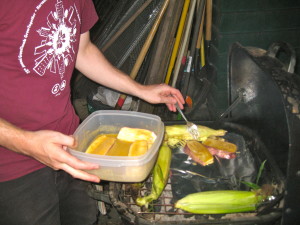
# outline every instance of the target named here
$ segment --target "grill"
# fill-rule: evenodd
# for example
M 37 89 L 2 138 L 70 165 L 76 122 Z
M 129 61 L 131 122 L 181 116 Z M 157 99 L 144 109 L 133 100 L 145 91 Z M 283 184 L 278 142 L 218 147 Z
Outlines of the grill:
M 151 190 L 151 177 L 147 180 L 145 186 L 136 192 L 132 187 L 131 184 L 109 183 L 109 196 L 113 204 L 126 224 L 230 224 L 264 224 L 268 222 L 273 222 L 279 219 L 282 213 L 282 206 L 281 202 L 284 188 L 284 177 L 273 158 L 269 153 L 264 145 L 256 135 L 252 131 L 245 127 L 234 123 L 228 122 L 217 123 L 213 122 L 201 122 L 201 124 L 214 128 L 219 128 L 226 129 L 234 142 L 238 144 L 240 152 L 236 159 L 230 161 L 225 159 L 214 163 L 214 166 L 202 167 L 198 165 L 190 165 L 187 169 L 185 164 L 180 165 L 180 161 L 185 161 L 184 154 L 176 153 L 176 149 L 173 149 L 174 153 L 172 157 L 171 173 L 169 181 L 164 191 L 159 199 L 150 206 L 150 210 L 146 210 L 136 205 L 134 199 L 139 193 L 142 197 Z M 268 160 L 260 182 L 270 184 L 275 188 L 275 194 L 273 199 L 269 200 L 260 207 L 257 212 L 211 215 L 201 215 L 188 213 L 181 210 L 174 209 L 173 205 L 175 201 L 189 193 L 203 190 L 226 189 L 248 190 L 240 181 L 253 181 L 263 160 Z M 182 177 L 182 171 L 189 172 Z M 219 180 L 213 180 L 217 177 L 223 177 Z M 173 124 L 173 122 L 166 122 L 166 124 Z M 207 177 L 213 178 L 207 180 Z
M 194 167 L 183 168 L 180 162 L 180 154 L 173 154 L 170 179 L 161 197 L 150 206 L 150 210 L 146 210 L 137 206 L 134 200 L 137 195 L 143 196 L 151 190 L 151 176 L 147 180 L 143 188 L 138 191 L 132 191 L 131 184 L 108 182 L 108 196 L 105 196 L 105 202 L 109 202 L 117 211 L 125 224 L 237 224 L 241 225 L 248 224 L 275 224 L 288 225 L 299 224 L 300 209 L 299 205 L 300 199 L 300 162 L 300 110 L 299 106 L 300 100 L 300 80 L 299 75 L 293 73 L 295 64 L 295 52 L 289 44 L 279 42 L 271 45 L 269 49 L 265 50 L 253 47 L 245 47 L 235 42 L 231 47 L 228 59 L 228 109 L 215 121 L 192 121 L 196 123 L 216 129 L 225 129 L 233 136 L 232 143 L 242 143 L 243 154 L 237 155 L 236 159 L 228 161 L 216 161 L 213 167 L 207 166 L 199 170 Z M 266 160 L 265 168 L 261 177 L 261 184 L 270 184 L 274 187 L 273 198 L 266 201 L 255 212 L 243 213 L 208 215 L 193 214 L 174 209 L 174 202 L 185 195 L 196 191 L 233 189 L 238 190 L 249 190 L 241 181 L 254 181 L 257 175 L 258 169 L 264 160 Z M 165 121 L 165 125 L 181 124 L 183 121 Z M 202 179 L 202 175 L 218 182 L 210 183 Z M 180 170 L 192 172 L 184 176 L 180 174 Z M 286 61 L 278 59 L 283 54 Z M 246 162 L 248 163 L 247 170 L 243 171 Z M 98 200 L 103 200 L 104 196 L 97 196 Z M 245 154 L 250 156 L 245 158 L 240 157 Z
M 299 75 L 293 73 L 296 60 L 295 51 L 288 43 L 281 42 L 277 42 L 272 44 L 267 51 L 261 49 L 250 47 L 244 47 L 237 43 L 232 45 L 229 56 L 229 88 L 230 92 L 229 99 L 229 104 L 233 104 L 237 99 L 241 99 L 231 111 L 231 120 L 237 123 L 247 126 L 259 135 L 265 145 L 273 155 L 279 167 L 285 175 L 286 190 L 284 198 L 284 204 L 282 224 L 299 224 L 300 220 L 300 210 L 298 206 L 300 199 L 299 191 L 300 189 L 300 165 L 298 161 L 300 158 L 300 118 L 299 114 L 300 92 L 300 84 Z M 242 90 L 244 93 L 242 98 L 238 98 L 238 92 Z
M 110 181 L 108 194 L 111 203 L 116 209 L 125 224 L 250 224 L 298 224 L 300 214 L 298 204 L 300 196 L 298 193 L 300 189 L 299 173 L 300 167 L 297 161 L 300 157 L 298 150 L 300 146 L 299 137 L 300 126 L 299 107 L 299 89 L 300 83 L 297 75 L 293 74 L 294 56 L 292 48 L 287 43 L 274 43 L 268 51 L 250 47 L 244 47 L 236 43 L 231 46 L 229 58 L 229 107 L 217 121 L 192 121 L 215 129 L 224 129 L 233 136 L 232 143 L 241 142 L 243 146 L 242 154 L 237 155 L 236 161 L 223 161 L 216 163 L 213 169 L 198 170 L 192 166 L 184 170 L 192 172 L 183 176 L 178 175 L 182 168 L 177 154 L 173 154 L 170 177 L 167 186 L 159 199 L 150 206 L 148 211 L 135 205 L 134 199 L 139 194 L 143 196 L 151 190 L 151 176 L 145 183 L 144 187 L 137 191 L 132 189 L 131 184 L 114 183 Z M 193 214 L 174 209 L 174 202 L 179 198 L 189 193 L 194 191 L 225 189 L 250 190 L 241 181 L 253 181 L 257 175 L 258 168 L 265 159 L 267 161 L 261 177 L 261 184 L 270 184 L 274 187 L 273 198 L 266 201 L 254 212 L 229 214 L 207 215 Z M 228 182 L 217 182 L 210 184 L 202 179 L 202 175 L 212 178 L 226 178 Z M 280 49 L 291 58 L 288 63 L 284 63 L 276 57 Z M 165 121 L 165 125 L 180 124 L 180 121 Z M 243 159 L 241 156 L 246 154 L 250 156 Z M 235 134 L 242 139 L 235 138 Z M 246 166 L 247 170 L 243 170 Z

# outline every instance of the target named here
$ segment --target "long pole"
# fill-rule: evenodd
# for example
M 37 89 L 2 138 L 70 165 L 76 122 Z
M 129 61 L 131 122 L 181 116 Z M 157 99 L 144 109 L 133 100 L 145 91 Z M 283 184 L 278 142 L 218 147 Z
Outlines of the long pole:
M 148 51 L 154 37 L 161 21 L 166 10 L 170 0 L 165 0 L 165 1 L 154 24 L 151 30 L 150 31 L 148 36 L 142 48 L 134 66 L 130 74 L 131 79 L 135 79 L 141 66 Z M 128 95 L 122 94 L 121 94 L 115 106 L 115 109 L 120 110 L 122 107 L 127 96 Z

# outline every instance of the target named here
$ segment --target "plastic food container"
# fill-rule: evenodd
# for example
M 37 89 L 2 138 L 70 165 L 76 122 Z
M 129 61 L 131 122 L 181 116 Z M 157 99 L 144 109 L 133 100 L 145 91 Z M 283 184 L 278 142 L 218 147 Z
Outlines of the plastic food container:
M 81 160 L 99 164 L 100 168 L 95 170 L 86 170 L 86 172 L 99 176 L 101 180 L 120 182 L 140 182 L 146 179 L 154 165 L 158 154 L 158 150 L 161 144 L 164 134 L 164 125 L 159 116 L 143 113 L 130 111 L 104 110 L 99 110 L 89 115 L 79 126 L 74 133 L 74 136 L 78 143 L 77 149 L 68 149 L 69 152 Z M 100 134 L 118 133 L 121 128 L 126 126 L 127 127 L 148 129 L 156 134 L 157 138 L 149 150 L 144 155 L 131 157 L 127 156 L 110 156 L 90 154 L 85 153 L 86 149 L 90 145 L 94 138 Z

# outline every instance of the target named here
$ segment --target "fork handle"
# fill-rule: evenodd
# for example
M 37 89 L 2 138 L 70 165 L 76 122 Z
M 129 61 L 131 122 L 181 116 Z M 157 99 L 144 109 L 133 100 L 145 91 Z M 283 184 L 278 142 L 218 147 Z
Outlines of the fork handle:
M 178 111 L 186 122 L 188 123 L 188 120 L 187 119 L 180 108 L 179 107 L 178 103 L 176 103 L 175 106 Z

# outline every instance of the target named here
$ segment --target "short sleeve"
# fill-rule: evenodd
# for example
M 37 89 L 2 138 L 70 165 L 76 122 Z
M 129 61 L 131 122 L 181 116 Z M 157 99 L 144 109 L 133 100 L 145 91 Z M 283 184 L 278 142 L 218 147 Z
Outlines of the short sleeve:
M 97 21 L 98 20 L 98 16 L 93 3 L 92 0 L 84 0 L 84 2 L 81 17 L 81 28 L 80 32 L 81 34 L 86 32 L 92 28 Z

